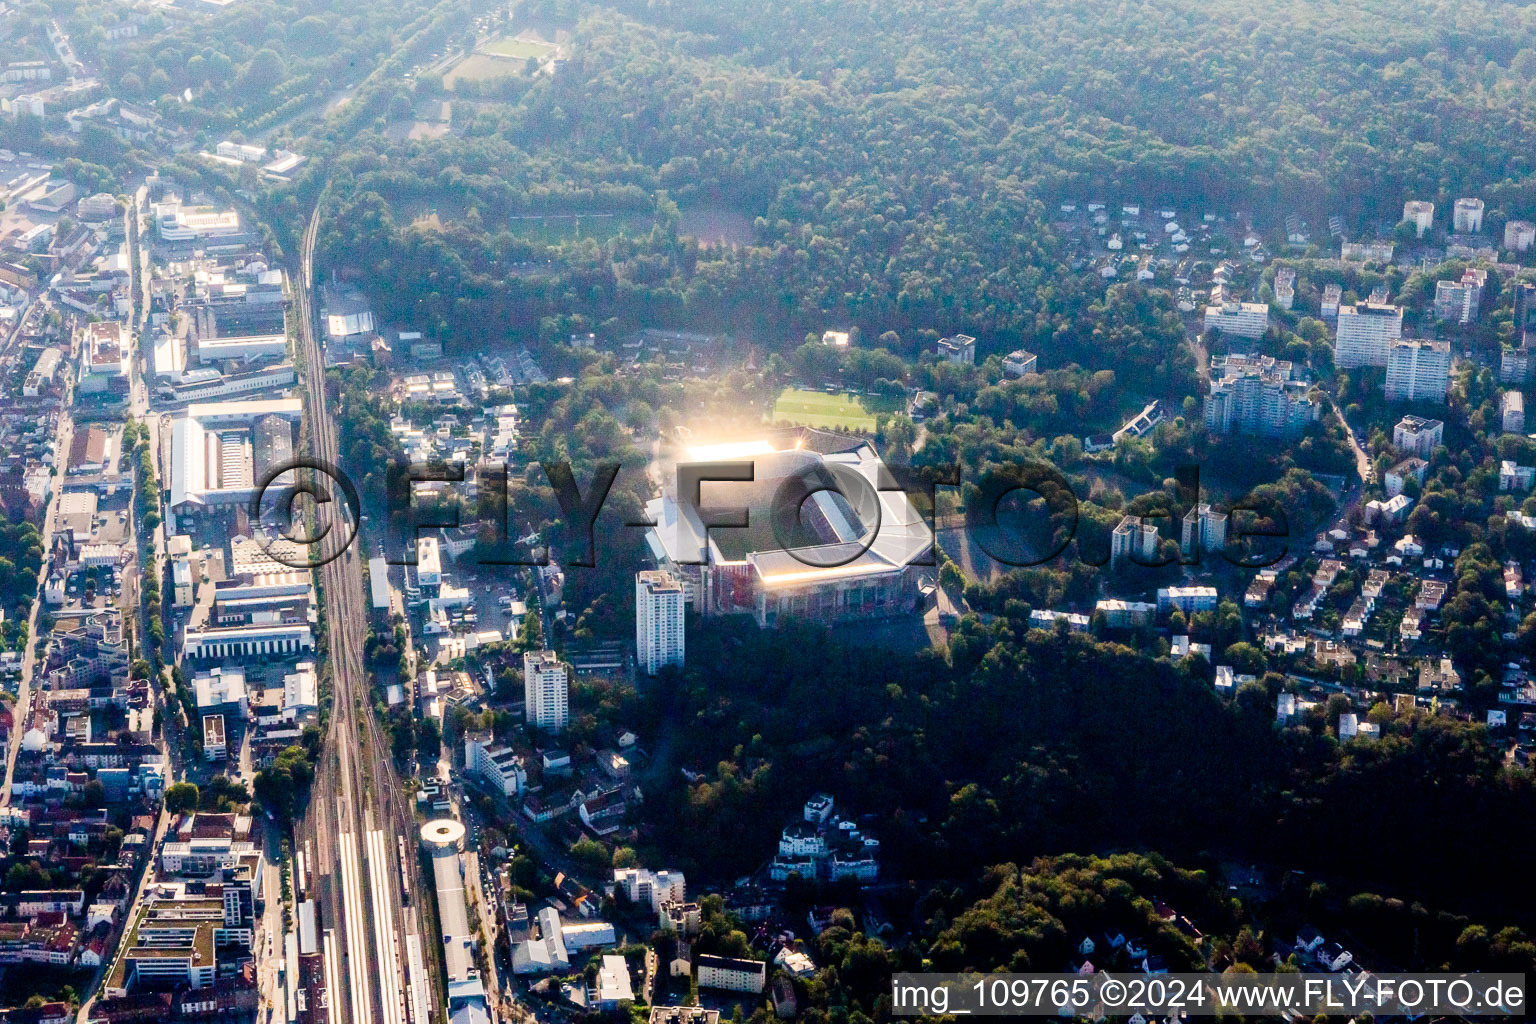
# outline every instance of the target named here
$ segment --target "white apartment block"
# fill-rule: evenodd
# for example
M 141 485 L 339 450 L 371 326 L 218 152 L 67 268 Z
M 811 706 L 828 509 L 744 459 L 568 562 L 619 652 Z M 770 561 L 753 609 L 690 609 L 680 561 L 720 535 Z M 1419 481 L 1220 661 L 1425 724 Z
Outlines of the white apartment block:
M 1341 305 L 1337 312 L 1337 327 L 1335 345 L 1335 366 L 1346 369 L 1362 366 L 1386 366 L 1390 344 L 1402 336 L 1403 309 L 1399 306 L 1366 302 L 1359 302 L 1352 305 Z
M 1422 238 L 1426 232 L 1430 230 L 1433 224 L 1435 207 L 1432 202 L 1413 200 L 1404 203 L 1402 219 L 1412 224 L 1415 228 L 1417 237 Z
M 1207 553 L 1219 552 L 1225 547 L 1228 516 L 1212 508 L 1209 504 L 1202 503 L 1187 512 L 1183 520 L 1181 547 L 1186 557 L 1192 556 L 1196 550 Z
M 699 987 L 739 992 L 762 993 L 766 982 L 766 962 L 707 955 L 699 955 L 695 960 L 697 967 L 697 983 Z
M 1536 225 L 1529 221 L 1519 220 L 1506 222 L 1504 233 L 1504 247 L 1519 252 L 1526 252 L 1536 241 Z
M 1218 600 L 1216 588 L 1210 586 L 1162 587 L 1157 592 L 1157 605 L 1160 613 L 1166 613 L 1172 610 L 1178 610 L 1188 614 L 1213 610 L 1217 607 Z
M 1460 198 L 1455 201 L 1453 209 L 1453 229 L 1455 233 L 1479 233 L 1483 227 L 1484 201 L 1477 198 Z
M 1156 525 L 1137 516 L 1124 516 L 1113 532 L 1111 538 L 1111 568 L 1117 568 L 1128 560 L 1143 564 L 1149 564 L 1156 560 L 1159 536 Z
M 1278 268 L 1274 277 L 1274 284 L 1275 304 L 1286 310 L 1292 309 L 1294 301 L 1296 272 L 1290 268 Z
M 1384 388 L 1387 401 L 1423 401 L 1444 402 L 1449 388 L 1449 377 L 1452 357 L 1449 343 L 1416 339 L 1395 341 L 1390 348 Z
M 434 535 L 417 538 L 417 553 L 416 576 L 419 585 L 425 587 L 441 586 L 442 580 L 442 563 L 438 540 Z
M 1205 400 L 1203 416 L 1207 429 L 1216 434 L 1245 433 L 1277 438 L 1299 436 L 1309 424 L 1320 418 L 1321 406 L 1311 398 L 1309 384 L 1292 378 L 1293 364 L 1268 357 L 1229 356 L 1223 361 L 1219 356 L 1212 359 L 1211 390 Z
M 665 902 L 686 903 L 686 881 L 682 871 L 664 870 L 653 872 L 644 868 L 614 869 L 613 880 L 615 889 L 622 888 L 631 902 L 637 905 L 649 905 L 657 914 Z
M 567 667 L 559 661 L 555 652 L 548 650 L 524 653 L 525 694 L 525 715 L 527 723 L 541 729 L 561 731 L 569 724 L 569 683 Z
M 968 335 L 958 334 L 953 336 L 941 338 L 937 344 L 938 353 L 947 362 L 970 365 L 975 363 L 976 353 L 976 338 Z
M 664 665 L 684 665 L 685 649 L 684 621 L 685 593 L 681 578 L 668 571 L 645 571 L 637 574 L 635 589 L 637 665 L 646 675 L 655 675 Z
M 507 797 L 514 797 L 527 786 L 527 774 L 522 758 L 503 744 L 496 743 L 489 733 L 465 733 L 465 764 L 467 770 L 480 778 L 492 789 Z
M 1264 303 L 1228 302 L 1219 306 L 1207 306 L 1204 315 L 1204 330 L 1218 329 L 1222 334 L 1256 339 L 1262 337 L 1269 326 L 1269 306 Z
M 1502 428 L 1504 433 L 1523 433 L 1525 422 L 1523 395 L 1520 391 L 1506 391 L 1501 398 L 1501 408 Z
M 1394 446 L 1408 454 L 1427 459 L 1435 447 L 1441 444 L 1443 439 L 1444 425 L 1442 421 L 1426 419 L 1418 416 L 1408 415 L 1398 422 L 1394 429 Z
M 1467 267 L 1459 281 L 1443 280 L 1437 282 L 1433 307 L 1434 315 L 1441 320 L 1455 321 L 1463 325 L 1470 323 L 1478 317 L 1482 296 L 1487 280 L 1487 271 L 1480 268 Z

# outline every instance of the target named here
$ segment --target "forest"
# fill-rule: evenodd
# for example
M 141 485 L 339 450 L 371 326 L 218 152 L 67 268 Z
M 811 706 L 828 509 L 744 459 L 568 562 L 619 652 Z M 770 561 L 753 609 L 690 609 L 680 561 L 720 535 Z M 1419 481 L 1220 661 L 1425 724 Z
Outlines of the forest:
M 1079 276 L 1048 214 L 1061 199 L 1146 202 L 1259 217 L 1342 215 L 1352 235 L 1396 222 L 1403 198 L 1483 194 L 1498 217 L 1536 210 L 1518 125 L 1531 114 L 1536 25 L 1529 11 L 1478 2 L 1404 16 L 1392 3 L 1283 3 L 1261 20 L 1240 4 L 1119 4 L 1112 9 L 1056 2 L 767 3 L 742 19 L 736 5 L 677 0 L 663 3 L 526 3 L 517 17 L 573 28 L 573 59 L 554 76 L 504 79 L 466 99 L 426 74 L 359 136 L 317 137 L 339 206 L 324 244 L 332 259 L 355 268 L 387 313 L 467 347 L 508 336 L 532 336 L 552 317 L 578 312 L 594 326 L 726 327 L 775 348 L 831 323 L 857 325 L 866 335 L 964 330 L 982 339 L 982 355 L 1022 345 L 1062 362 L 1119 343 L 1124 334 L 1155 332 L 1158 312 L 1117 306 L 1100 283 Z M 560 211 L 638 215 L 652 227 L 549 243 L 508 218 Z M 696 246 L 680 227 L 680 210 L 734 210 L 752 223 L 748 244 Z M 429 142 L 384 134 L 400 111 L 451 100 L 452 132 Z
M 1382 704 L 1370 712 L 1384 732 L 1381 741 L 1338 743 L 1329 730 L 1342 708 L 1330 703 L 1295 728 L 1275 728 L 1275 698 L 1286 680 L 1269 674 L 1225 702 L 1213 692 L 1203 658 L 1172 664 L 1113 641 L 1028 629 L 1027 606 L 1014 606 L 990 622 L 963 618 L 946 648 L 902 658 L 843 642 L 817 624 L 789 624 L 767 633 L 729 620 L 703 624 L 690 639 L 689 666 L 664 683 L 662 697 L 624 710 L 663 737 L 675 736 L 696 782 L 673 775 L 647 798 L 650 840 L 666 857 L 729 879 L 759 864 L 808 793 L 827 788 L 850 813 L 879 812 L 883 854 L 891 878 L 972 877 L 990 864 L 1084 849 L 1154 848 L 1173 858 L 1224 858 L 1303 869 L 1352 892 L 1364 887 L 1429 905 L 1509 913 L 1485 880 L 1517 872 L 1536 817 L 1531 773 L 1505 765 L 1483 727 L 1421 712 L 1398 715 Z M 1382 835 L 1393 835 L 1393 856 L 1379 856 Z M 728 658 L 735 670 L 724 675 L 708 669 Z M 1365 817 L 1371 828 L 1338 827 Z

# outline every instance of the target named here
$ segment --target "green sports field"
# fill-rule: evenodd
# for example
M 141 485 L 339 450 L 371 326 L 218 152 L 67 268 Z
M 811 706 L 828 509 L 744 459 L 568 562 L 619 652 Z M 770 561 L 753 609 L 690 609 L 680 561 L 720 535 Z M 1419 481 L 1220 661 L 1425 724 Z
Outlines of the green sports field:
M 519 38 L 507 36 L 490 42 L 483 47 L 483 52 L 495 56 L 517 59 L 542 58 L 554 52 L 555 46 L 535 39 Z
M 779 395 L 773 407 L 772 418 L 773 422 L 789 422 L 801 425 L 828 429 L 851 428 L 874 431 L 876 425 L 874 413 L 867 409 L 857 397 L 844 394 L 829 394 L 824 392 L 787 388 Z

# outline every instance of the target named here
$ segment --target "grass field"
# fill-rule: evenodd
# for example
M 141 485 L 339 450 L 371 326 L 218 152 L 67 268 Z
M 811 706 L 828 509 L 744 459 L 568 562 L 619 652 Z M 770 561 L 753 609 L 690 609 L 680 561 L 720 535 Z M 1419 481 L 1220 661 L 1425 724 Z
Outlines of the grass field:
M 483 81 L 516 77 L 522 74 L 523 66 L 520 61 L 476 52 L 466 57 L 453 66 L 443 77 L 445 87 L 451 90 L 454 82 L 460 80 Z
M 776 400 L 771 414 L 773 422 L 789 422 L 801 425 L 828 429 L 849 428 L 873 431 L 876 425 L 875 414 L 864 406 L 860 399 L 850 395 L 786 388 Z
M 480 49 L 485 53 L 495 56 L 525 60 L 530 57 L 543 58 L 553 53 L 555 49 L 554 45 L 537 40 L 506 36 L 488 43 Z

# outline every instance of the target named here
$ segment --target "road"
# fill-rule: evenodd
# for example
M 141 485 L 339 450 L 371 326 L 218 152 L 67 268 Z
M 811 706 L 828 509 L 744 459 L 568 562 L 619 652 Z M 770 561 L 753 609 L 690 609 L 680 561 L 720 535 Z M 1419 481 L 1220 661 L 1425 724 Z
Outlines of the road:
M 335 976 L 328 979 L 333 1019 L 358 1024 L 413 1024 L 405 990 L 408 974 L 402 953 L 405 934 L 421 932 L 415 909 L 403 907 L 395 836 L 406 836 L 408 849 L 415 850 L 416 827 L 373 712 L 362 656 L 366 624 L 361 562 L 356 542 L 320 569 L 325 605 L 326 643 L 333 693 L 331 716 L 307 811 L 296 831 L 298 842 L 310 841 L 317 854 L 314 886 L 326 926 L 333 931 L 337 949 Z M 326 464 L 339 465 L 337 427 L 327 408 L 323 356 L 315 332 L 313 256 L 321 216 L 318 206 L 304 235 L 299 272 L 294 289 L 308 405 L 306 419 L 311 454 Z M 349 509 L 338 499 L 314 505 L 318 530 L 351 532 L 356 511 Z M 416 858 L 406 857 L 413 892 L 424 892 Z M 447 999 L 428 998 L 428 1005 L 443 1008 Z M 431 935 L 423 947 L 432 949 L 438 939 Z

